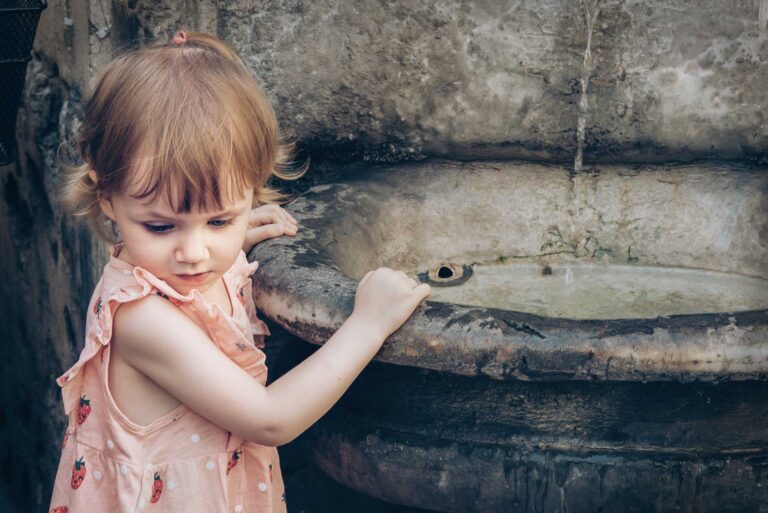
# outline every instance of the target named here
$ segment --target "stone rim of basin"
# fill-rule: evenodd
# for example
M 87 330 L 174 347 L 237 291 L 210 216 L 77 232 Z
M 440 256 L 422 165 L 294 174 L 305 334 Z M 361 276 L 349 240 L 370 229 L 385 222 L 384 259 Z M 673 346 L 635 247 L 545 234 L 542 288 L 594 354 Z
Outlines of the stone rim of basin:
M 387 363 L 417 367 L 470 376 L 537 381 L 578 380 L 657 381 L 715 381 L 756 379 L 763 380 L 768 376 L 768 310 L 663 316 L 641 319 L 574 320 L 492 308 L 472 307 L 427 300 L 400 329 L 385 342 L 375 359 Z M 326 341 L 352 312 L 357 282 L 341 272 L 326 248 L 323 217 L 327 202 L 333 201 L 341 182 L 314 187 L 286 207 L 299 220 L 301 227 L 296 237 L 282 237 L 260 243 L 248 258 L 261 264 L 254 277 L 254 298 L 259 311 L 297 336 L 314 344 Z M 446 161 L 429 161 L 425 163 L 397 165 L 412 172 L 423 168 L 456 165 Z M 374 176 L 369 173 L 355 181 Z

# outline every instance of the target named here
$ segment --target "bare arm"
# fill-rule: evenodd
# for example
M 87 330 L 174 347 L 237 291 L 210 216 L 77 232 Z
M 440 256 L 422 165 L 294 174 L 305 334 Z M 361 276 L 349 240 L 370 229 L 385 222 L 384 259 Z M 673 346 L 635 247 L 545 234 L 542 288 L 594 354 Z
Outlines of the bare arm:
M 277 446 L 290 442 L 314 423 L 334 405 L 379 349 L 385 338 L 401 324 L 429 291 L 428 286 L 401 287 L 399 295 L 391 293 L 383 295 L 403 306 L 382 316 L 380 301 L 376 294 L 384 280 L 393 278 L 392 274 L 378 276 L 362 295 L 360 290 L 370 273 L 361 282 L 356 300 L 355 312 L 321 348 L 295 368 L 268 387 L 263 386 L 216 348 L 201 328 L 166 300 L 152 296 L 124 305 L 116 311 L 113 338 L 128 363 L 141 372 L 178 400 L 221 427 L 246 439 L 268 446 Z

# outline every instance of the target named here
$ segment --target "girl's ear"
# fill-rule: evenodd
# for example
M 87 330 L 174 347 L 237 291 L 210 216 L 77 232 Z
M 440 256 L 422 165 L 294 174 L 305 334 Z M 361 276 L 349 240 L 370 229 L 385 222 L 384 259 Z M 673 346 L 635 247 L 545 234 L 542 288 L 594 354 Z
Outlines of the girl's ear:
M 111 221 L 116 222 L 113 207 L 110 199 L 102 198 L 99 201 L 99 205 L 101 209 L 105 216 L 111 220 Z
M 110 200 L 99 196 L 99 206 L 102 211 L 111 221 L 115 221 L 115 217 L 113 208 L 112 204 Z M 88 171 L 89 178 L 93 181 L 94 185 L 98 183 L 98 177 L 95 171 L 92 169 Z

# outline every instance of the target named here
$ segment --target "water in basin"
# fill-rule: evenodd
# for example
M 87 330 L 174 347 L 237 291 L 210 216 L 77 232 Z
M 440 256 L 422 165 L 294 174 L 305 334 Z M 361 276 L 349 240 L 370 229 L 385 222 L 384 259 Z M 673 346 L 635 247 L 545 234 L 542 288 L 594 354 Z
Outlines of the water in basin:
M 545 316 L 575 319 L 608 319 L 653 318 L 659 316 L 757 310 L 768 308 L 768 280 L 728 273 L 682 268 L 624 265 L 605 265 L 589 263 L 571 263 L 550 266 L 547 270 L 543 265 L 528 263 L 512 264 L 474 265 L 471 278 L 459 286 L 433 287 L 430 300 L 444 302 L 525 312 Z

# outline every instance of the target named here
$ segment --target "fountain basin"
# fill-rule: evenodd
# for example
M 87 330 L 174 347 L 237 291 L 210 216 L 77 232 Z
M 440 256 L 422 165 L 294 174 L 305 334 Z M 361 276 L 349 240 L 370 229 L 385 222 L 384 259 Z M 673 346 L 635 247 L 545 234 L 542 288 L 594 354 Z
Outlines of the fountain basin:
M 546 507 L 662 510 L 681 500 L 707 511 L 712 497 L 729 498 L 734 511 L 747 511 L 767 496 L 759 482 L 768 457 L 768 430 L 757 420 L 766 418 L 768 343 L 768 175 L 762 170 L 728 164 L 673 166 L 603 166 L 573 177 L 565 167 L 524 163 L 433 161 L 366 170 L 343 182 L 313 188 L 288 207 L 302 226 L 298 236 L 261 243 L 250 255 L 262 264 L 255 278 L 254 296 L 261 312 L 312 344 L 322 344 L 352 311 L 356 281 L 368 270 L 385 264 L 434 284 L 432 297 L 384 345 L 375 360 L 337 406 L 308 435 L 315 461 L 333 478 L 356 489 L 393 502 L 442 511 L 531 511 Z

